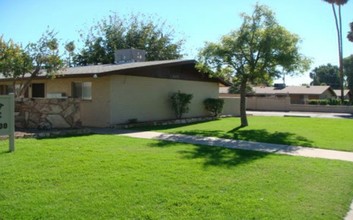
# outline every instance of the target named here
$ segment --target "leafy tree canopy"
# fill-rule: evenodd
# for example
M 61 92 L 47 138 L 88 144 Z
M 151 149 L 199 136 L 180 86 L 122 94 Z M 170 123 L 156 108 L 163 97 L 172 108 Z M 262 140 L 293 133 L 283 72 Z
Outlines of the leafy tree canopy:
M 349 25 L 350 29 L 347 35 L 348 40 L 351 42 L 353 42 L 353 23 L 352 21 Z
M 24 49 L 21 44 L 17 44 L 10 40 L 6 41 L 3 37 L 0 37 L 0 73 L 5 77 L 13 79 L 13 89 L 17 96 L 23 95 L 29 86 L 33 78 L 41 74 L 49 76 L 54 76 L 57 71 L 65 65 L 59 54 L 59 43 L 55 32 L 47 30 L 36 43 L 29 43 Z M 15 91 L 14 87 L 16 83 L 20 87 Z
M 301 71 L 307 70 L 310 64 L 310 60 L 299 53 L 299 49 L 298 45 L 300 40 L 298 36 L 291 33 L 277 23 L 273 13 L 267 6 L 257 4 L 252 15 L 242 14 L 243 22 L 239 29 L 223 36 L 219 42 L 215 43 L 206 43 L 205 47 L 200 51 L 198 68 L 213 75 L 221 75 L 226 77 L 230 80 L 240 84 L 241 106 L 241 126 L 247 126 L 245 98 L 248 83 L 255 84 L 271 81 L 275 77 L 279 77 L 282 70 L 290 72 Z
M 351 93 L 352 95 L 353 93 L 353 55 L 350 56 L 345 58 L 344 58 L 343 62 L 344 68 L 344 70 L 346 77 L 347 86 Z M 353 97 L 349 97 L 351 98 L 350 102 L 353 103 Z
M 167 26 L 165 21 L 156 20 L 151 17 L 146 16 L 142 14 L 135 15 L 133 14 L 128 17 L 122 17 L 114 14 L 103 19 L 89 29 L 88 33 L 82 33 L 81 36 L 84 41 L 84 47 L 74 58 L 76 65 L 81 65 L 96 64 L 100 63 L 105 64 L 114 63 L 114 52 L 118 49 L 130 49 L 132 48 L 144 50 L 146 51 L 146 61 L 160 60 L 177 59 L 182 57 L 181 51 L 184 41 L 176 39 L 174 30 L 169 26 Z
M 337 66 L 329 64 L 325 65 L 322 65 L 318 67 L 317 67 L 310 72 L 310 78 L 314 80 L 311 83 L 311 85 L 328 85 L 332 87 L 334 89 L 340 89 L 340 83 L 339 70 L 338 66 Z

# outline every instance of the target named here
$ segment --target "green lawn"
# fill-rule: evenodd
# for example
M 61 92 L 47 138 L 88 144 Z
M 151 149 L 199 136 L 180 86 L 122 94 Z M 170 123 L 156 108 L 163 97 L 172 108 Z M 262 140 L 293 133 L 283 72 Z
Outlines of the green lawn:
M 87 136 L 51 139 L 24 139 L 16 140 L 16 153 L 7 153 L 7 141 L 0 141 L 0 219 L 301 219 L 341 219 L 345 216 L 353 197 L 353 163 L 338 161 L 279 155 L 228 149 L 122 137 L 111 135 L 92 135 Z M 231 123 L 233 119 L 224 120 Z
M 285 117 L 259 117 L 248 117 L 249 122 L 249 126 L 244 128 L 239 128 L 240 122 L 240 118 L 226 118 L 214 121 L 188 125 L 151 127 L 146 129 L 151 129 L 171 133 L 177 133 L 193 135 L 210 136 L 260 142 L 312 147 L 348 151 L 353 151 L 353 120 L 349 119 L 335 119 L 313 118 Z

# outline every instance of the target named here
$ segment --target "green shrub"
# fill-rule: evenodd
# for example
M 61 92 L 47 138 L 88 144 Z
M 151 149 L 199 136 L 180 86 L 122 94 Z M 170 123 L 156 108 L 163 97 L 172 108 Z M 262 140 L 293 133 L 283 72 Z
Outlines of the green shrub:
M 211 98 L 207 98 L 209 99 L 204 100 L 204 105 L 206 110 L 208 111 L 213 115 L 211 116 L 218 117 L 220 115 L 223 109 L 224 101 L 223 99 Z
M 314 99 L 310 99 L 310 101 L 309 99 L 307 103 L 310 105 L 318 105 L 318 100 Z
M 313 105 L 328 105 L 329 103 L 329 101 L 325 99 L 312 99 L 308 101 L 308 104 Z
M 341 101 L 338 99 L 329 99 L 328 101 L 328 105 L 341 105 Z
M 344 100 L 343 104 L 342 103 L 340 99 L 310 99 L 312 100 L 308 100 L 308 104 L 313 105 L 328 105 L 333 106 L 340 105 L 350 105 L 349 100 Z
M 188 106 L 190 103 L 193 96 L 192 94 L 181 93 L 179 90 L 177 93 L 175 93 L 170 97 L 171 101 L 172 109 L 174 110 L 176 118 L 180 119 L 181 118 L 183 114 L 189 112 L 189 108 Z

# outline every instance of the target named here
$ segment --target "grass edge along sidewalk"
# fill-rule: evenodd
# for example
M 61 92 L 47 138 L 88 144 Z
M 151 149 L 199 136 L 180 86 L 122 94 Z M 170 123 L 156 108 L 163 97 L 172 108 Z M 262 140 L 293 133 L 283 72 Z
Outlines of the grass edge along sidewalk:
M 125 132 L 120 135 L 136 138 L 151 139 L 184 143 L 201 145 L 222 147 L 234 149 L 249 150 L 270 153 L 283 154 L 287 155 L 308 157 L 328 159 L 333 159 L 346 161 L 353 162 L 353 152 L 346 152 L 331 150 L 320 149 L 304 147 L 274 144 L 256 142 L 242 141 L 237 140 L 227 139 L 212 137 L 204 137 L 188 135 L 176 134 L 167 134 L 159 132 L 144 131 L 140 132 Z
M 344 151 L 353 152 L 353 136 L 351 132 L 353 125 L 353 120 L 349 119 L 305 118 L 281 117 L 269 117 L 253 116 L 248 118 L 249 122 L 249 126 L 244 128 L 237 127 L 240 123 L 240 118 L 224 118 L 217 120 L 207 122 L 184 125 L 178 125 L 156 126 L 146 127 L 138 130 L 150 131 L 151 130 L 166 133 L 193 135 L 208 137 L 216 137 L 237 140 L 252 141 L 256 142 L 308 147 Z

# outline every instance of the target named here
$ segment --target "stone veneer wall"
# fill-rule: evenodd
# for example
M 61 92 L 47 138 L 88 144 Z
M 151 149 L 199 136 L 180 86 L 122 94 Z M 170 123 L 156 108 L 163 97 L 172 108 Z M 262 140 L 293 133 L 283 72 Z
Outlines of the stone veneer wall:
M 27 99 L 23 98 L 21 99 L 17 99 L 15 103 L 15 113 L 16 128 L 36 128 L 40 129 L 63 128 L 76 128 L 81 126 L 80 109 L 80 100 L 71 98 L 63 99 Z

